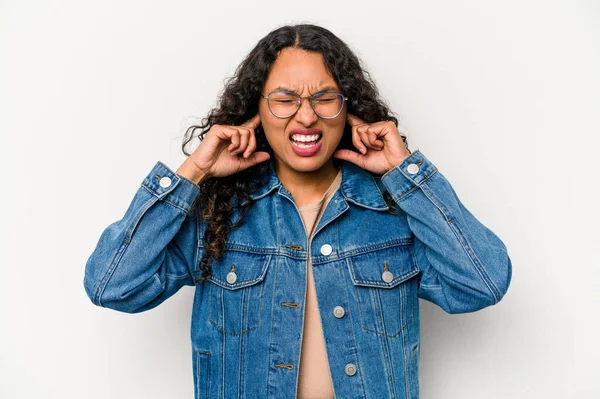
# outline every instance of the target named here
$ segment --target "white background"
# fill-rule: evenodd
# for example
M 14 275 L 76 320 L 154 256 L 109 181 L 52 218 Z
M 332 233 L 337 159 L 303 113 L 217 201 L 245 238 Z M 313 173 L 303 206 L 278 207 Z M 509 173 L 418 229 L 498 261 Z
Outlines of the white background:
M 305 1 L 217 2 L 195 1 L 0 1 L 0 226 L 0 398 L 190 398 L 194 396 L 189 334 L 193 287 L 186 287 L 155 310 L 133 316 L 93 306 L 83 288 L 84 265 L 104 228 L 122 217 L 139 184 L 158 159 L 175 169 L 185 160 L 180 146 L 185 129 L 213 107 L 225 80 L 260 38 L 283 24 L 305 22 L 322 24 L 347 42 L 364 62 L 386 100 L 402 121 L 412 150 L 418 148 L 446 175 L 465 205 L 506 243 L 513 265 L 513 279 L 508 293 L 499 304 L 471 314 L 449 315 L 431 303 L 420 300 L 422 337 L 420 381 L 422 398 L 600 398 L 599 335 L 600 294 L 599 227 L 600 5 L 591 1 L 375 1 L 361 2 Z

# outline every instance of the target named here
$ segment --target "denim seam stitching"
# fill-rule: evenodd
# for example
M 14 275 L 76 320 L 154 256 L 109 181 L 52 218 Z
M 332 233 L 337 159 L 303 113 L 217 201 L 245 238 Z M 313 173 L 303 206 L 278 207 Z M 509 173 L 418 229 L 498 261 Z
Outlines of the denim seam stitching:
M 438 168 L 434 168 L 434 169 L 431 173 L 424 177 L 422 181 L 418 183 L 414 183 L 415 182 L 411 179 L 407 178 L 403 173 L 403 175 L 406 179 L 410 181 L 415 185 L 405 192 L 397 195 L 395 198 L 393 196 L 394 201 L 398 203 L 398 205 L 400 205 L 398 202 L 414 191 L 419 188 L 423 185 L 434 175 L 438 172 Z
M 408 377 L 408 370 L 409 366 L 408 363 L 407 344 L 405 338 L 405 334 L 403 330 L 401 338 L 402 338 L 403 357 L 404 373 L 405 385 L 405 394 L 406 398 L 410 398 L 409 384 Z M 412 317 L 412 313 L 415 311 L 412 308 L 411 313 L 411 319 Z
M 225 321 L 224 317 L 225 313 L 224 309 L 221 309 L 221 312 L 218 316 L 219 320 L 223 316 L 222 326 L 213 320 L 215 318 L 211 313 L 211 307 L 210 305 L 211 295 L 209 295 L 209 303 L 206 305 L 210 307 L 209 308 L 208 321 L 212 324 L 218 329 L 224 333 L 231 336 L 240 336 L 246 334 L 259 328 L 260 326 L 260 314 L 262 313 L 263 299 L 264 288 L 265 284 L 262 284 L 260 288 L 259 299 L 260 297 L 259 313 L 257 318 L 258 320 L 257 325 L 254 327 L 248 328 L 237 333 L 233 333 L 225 329 Z M 225 293 L 226 293 L 225 288 L 217 284 L 213 284 L 221 290 L 221 298 L 224 298 Z M 252 283 L 239 288 L 243 289 L 255 288 L 256 283 Z M 266 266 L 267 269 L 271 261 L 271 255 L 265 260 Z M 257 282 L 262 281 L 264 277 L 258 280 Z M 250 297 L 248 297 L 247 302 L 250 302 Z M 222 301 L 222 306 L 224 306 L 224 299 Z M 249 295 L 248 291 L 243 293 L 245 293 Z M 243 308 L 244 304 L 241 305 Z M 211 276 L 209 279 L 213 278 Z M 242 295 L 243 300 L 244 295 Z
M 411 238 L 400 238 L 386 241 L 368 246 L 354 249 L 342 252 L 337 256 L 333 257 L 330 255 L 326 257 L 324 256 L 313 258 L 313 264 L 327 263 L 333 261 L 337 261 L 342 260 L 349 257 L 359 255 L 370 253 L 378 250 L 398 247 L 401 246 L 411 246 L 415 241 Z M 320 259 L 315 262 L 314 259 Z
M 349 310 L 348 314 L 350 318 L 350 323 L 349 323 L 352 333 L 351 335 L 354 342 L 354 357 L 356 358 L 356 362 L 358 369 L 358 374 L 360 377 L 361 386 L 362 388 L 362 392 L 366 391 L 365 390 L 364 383 L 362 375 L 362 366 L 358 358 L 358 346 L 356 340 L 356 335 L 354 331 L 354 327 L 352 321 L 352 312 Z M 349 306 L 350 303 L 347 288 L 347 287 L 344 283 L 342 286 L 346 297 L 346 302 Z M 338 269 L 340 273 L 343 281 L 344 279 L 343 269 L 341 265 Z M 360 313 L 360 306 L 359 311 Z
M 432 202 L 444 217 L 444 219 L 449 228 L 453 231 L 465 253 L 478 273 L 481 279 L 486 285 L 488 289 L 494 298 L 496 304 L 498 301 L 498 297 L 494 289 L 497 289 L 487 273 L 484 266 L 481 263 L 472 249 L 472 247 L 462 232 L 458 227 L 455 220 L 452 224 L 449 220 L 454 220 L 445 210 L 443 203 L 439 200 L 428 186 L 424 185 L 422 191 L 427 198 Z
M 411 277 L 416 275 L 421 271 L 417 270 L 412 270 L 407 272 L 403 275 L 396 277 L 399 281 L 387 283 L 382 283 L 378 280 L 359 279 L 354 276 L 356 281 L 355 285 L 368 284 L 366 285 L 370 287 L 387 288 L 393 288 L 406 281 Z
M 332 257 L 332 255 L 325 257 L 323 256 L 311 257 L 313 264 L 327 263 L 333 261 L 338 261 L 351 256 L 364 254 L 381 249 L 385 249 L 400 246 L 408 246 L 414 243 L 414 239 L 407 237 L 398 238 L 371 245 L 350 250 L 339 253 L 339 256 Z M 291 259 L 298 260 L 303 260 L 307 258 L 303 255 L 293 255 L 299 251 L 289 251 L 273 247 L 257 248 L 240 244 L 235 244 L 227 243 L 225 249 L 244 253 L 248 253 L 260 255 L 273 255 L 284 256 Z M 199 244 L 199 248 L 204 248 L 204 244 Z M 303 254 L 305 252 L 301 251 L 298 253 Z
M 212 281 L 216 284 L 224 288 L 228 289 L 239 289 L 248 287 L 256 284 L 264 279 L 270 262 L 273 255 L 265 255 L 264 254 L 265 258 L 262 262 L 263 266 L 259 269 L 261 274 L 257 277 L 248 280 L 242 281 L 236 284 L 230 284 L 224 280 L 221 279 L 215 275 L 209 276 L 208 279 Z
M 152 205 L 156 203 L 156 197 L 151 197 L 134 216 L 133 222 L 125 231 L 122 244 L 114 255 L 109 268 L 104 275 L 98 284 L 95 295 L 98 305 L 102 306 L 101 298 L 108 284 L 119 264 L 131 240 L 131 238 L 139 222 L 143 216 Z
M 273 207 L 275 214 L 276 234 L 276 241 L 277 249 L 279 250 L 280 246 L 281 248 L 280 233 L 279 219 L 278 210 L 278 204 L 279 200 L 273 202 Z
M 362 307 L 359 299 L 358 305 L 361 321 L 361 325 L 364 330 L 371 333 L 381 336 L 386 336 L 390 338 L 395 338 L 399 334 L 412 322 L 413 318 L 412 311 L 409 318 L 405 324 L 401 326 L 400 330 L 393 334 L 389 334 L 377 331 L 369 328 L 365 326 L 365 316 L 363 316 Z M 359 290 L 358 292 L 359 286 L 355 286 L 357 298 L 359 298 Z M 368 289 L 377 289 L 374 287 L 368 287 Z M 362 288 L 367 288 L 366 286 Z
M 381 299 L 381 293 L 374 288 L 369 288 L 377 295 L 371 295 L 373 300 L 377 300 L 377 306 L 374 308 L 378 309 L 379 313 L 381 317 L 379 321 L 383 333 L 379 335 L 379 339 L 382 344 L 383 348 L 384 366 L 386 370 L 386 374 L 387 380 L 390 385 L 390 390 L 392 394 L 392 398 L 395 398 L 395 382 L 392 370 L 393 368 L 391 364 L 388 337 L 391 337 L 387 332 L 385 324 L 385 319 L 383 313 L 383 305 Z M 403 330 L 399 330 L 398 332 L 393 334 L 394 337 Z M 402 312 L 402 309 L 400 305 L 400 312 Z
M 189 209 L 192 205 L 185 204 L 188 205 L 187 209 L 174 203 L 167 199 L 167 198 L 172 192 L 175 188 L 175 187 L 170 191 L 163 197 L 162 198 L 154 191 L 144 184 L 140 185 L 143 187 L 159 201 L 169 204 L 176 208 L 180 210 L 185 214 L 187 215 L 189 213 Z
M 211 353 L 207 351 L 202 351 L 198 350 L 196 353 L 197 357 L 196 356 L 197 364 L 196 362 L 197 373 L 198 385 L 196 390 L 198 398 L 200 398 L 200 384 L 201 382 L 199 378 L 200 376 L 200 356 L 205 356 L 208 363 L 207 368 L 206 366 L 207 372 L 206 391 L 206 397 L 208 398 L 210 387 L 210 365 Z
M 240 393 L 243 388 L 244 379 L 245 363 L 245 349 L 247 341 L 247 334 L 245 334 L 240 337 L 239 342 L 239 351 L 238 356 L 239 360 L 238 365 L 238 373 L 239 377 L 237 383 L 237 397 L 240 398 L 241 397 Z M 244 331 L 244 328 L 247 328 L 250 322 L 249 319 L 250 318 L 249 309 L 250 299 L 252 298 L 251 294 L 248 289 L 244 289 L 242 293 L 242 305 L 241 330 Z M 260 319 L 260 311 L 258 314 L 258 323 L 256 327 L 257 329 L 259 327 Z M 262 291 L 261 293 L 260 299 L 262 303 Z
M 274 333 L 273 332 L 273 327 L 274 313 L 276 306 L 271 306 L 272 310 L 271 315 L 271 330 L 269 336 L 269 342 L 268 365 L 268 370 L 270 370 L 271 364 L 271 355 L 272 351 L 271 348 L 272 346 Z M 276 290 L 277 285 L 279 270 L 279 264 L 276 260 L 275 272 L 273 286 L 273 292 L 277 291 Z M 269 398 L 269 382 L 271 374 L 269 371 L 267 374 L 266 383 L 267 387 L 266 390 L 267 394 L 266 397 Z

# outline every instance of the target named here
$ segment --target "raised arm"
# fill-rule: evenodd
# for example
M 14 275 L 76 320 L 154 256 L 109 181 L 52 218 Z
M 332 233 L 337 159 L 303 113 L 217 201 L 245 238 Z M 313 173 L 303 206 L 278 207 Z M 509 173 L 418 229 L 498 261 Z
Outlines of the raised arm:
M 189 212 L 200 191 L 200 185 L 205 179 L 227 176 L 269 159 L 270 155 L 264 151 L 256 151 L 256 140 L 254 131 L 260 123 L 260 115 L 256 115 L 239 126 L 213 124 L 197 148 L 185 161 L 175 173 L 161 162 L 157 163 L 141 184 L 122 219 L 109 225 L 101 235 L 96 248 L 86 263 L 84 285 L 87 295 L 94 304 L 124 312 L 133 313 L 141 312 L 157 306 L 176 292 L 184 285 L 194 285 L 195 270 L 201 256 L 198 240 L 200 219 Z
M 85 291 L 92 302 L 97 305 L 128 313 L 138 313 L 155 307 L 171 296 L 185 285 L 194 285 L 193 275 L 198 255 L 197 219 L 190 213 L 190 209 L 200 190 L 197 183 L 183 176 L 186 172 L 181 168 L 181 174 L 174 172 L 159 160 L 142 182 L 122 219 L 110 224 L 102 233 L 95 249 L 87 261 L 85 269 L 84 283 Z
M 409 226 L 415 237 L 415 257 L 422 272 L 418 296 L 436 304 L 449 313 L 462 313 L 476 311 L 499 302 L 508 290 L 512 275 L 512 265 L 505 246 L 498 236 L 480 222 L 461 202 L 451 185 L 443 175 L 418 149 L 382 176 L 382 181 L 400 208 L 406 212 Z

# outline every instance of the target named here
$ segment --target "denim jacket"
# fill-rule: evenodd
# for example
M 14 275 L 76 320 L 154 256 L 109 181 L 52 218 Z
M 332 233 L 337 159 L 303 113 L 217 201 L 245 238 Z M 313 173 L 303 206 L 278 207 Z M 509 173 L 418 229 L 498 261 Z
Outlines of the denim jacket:
M 155 308 L 185 285 L 195 286 L 191 326 L 192 360 L 195 398 L 292 398 L 296 396 L 304 317 L 307 269 L 310 255 L 327 354 L 336 398 L 419 398 L 420 319 L 418 297 L 434 303 L 450 314 L 474 312 L 499 302 L 510 285 L 512 268 L 505 244 L 463 205 L 447 179 L 418 149 L 382 176 L 372 174 L 349 162 L 341 160 L 342 180 L 340 188 L 334 193 L 310 239 L 306 234 L 298 208 L 290 192 L 281 184 L 272 166 L 265 184 L 251 196 L 254 202 L 240 226 L 229 232 L 222 260 L 212 262 L 212 277 L 195 285 L 194 278 L 200 275 L 199 263 L 203 252 L 206 223 L 189 211 L 201 188 L 158 161 L 141 184 L 122 219 L 110 224 L 101 234 L 97 246 L 86 263 L 84 285 L 86 293 L 95 305 L 133 314 Z M 387 189 L 398 208 L 392 213 L 382 194 Z

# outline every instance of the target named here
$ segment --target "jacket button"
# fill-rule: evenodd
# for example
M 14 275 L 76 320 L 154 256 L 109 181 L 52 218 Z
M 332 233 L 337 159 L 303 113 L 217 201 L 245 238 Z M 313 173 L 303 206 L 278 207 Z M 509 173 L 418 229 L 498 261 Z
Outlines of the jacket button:
M 416 164 L 412 163 L 407 166 L 407 171 L 411 174 L 416 174 L 419 170 L 419 166 Z
M 333 311 L 334 316 L 337 318 L 341 318 L 344 316 L 345 312 L 344 308 L 341 306 L 336 306 Z
M 160 179 L 159 183 L 161 187 L 166 188 L 170 186 L 172 182 L 170 178 L 167 176 L 165 176 Z
M 235 272 L 229 272 L 226 277 L 227 281 L 229 284 L 233 284 L 236 282 L 237 278 L 237 276 Z
M 392 281 L 393 279 L 394 278 L 392 273 L 388 271 L 384 271 L 382 274 L 382 279 L 383 281 L 388 283 Z
M 331 254 L 332 253 L 332 249 L 331 245 L 327 244 L 325 244 L 321 246 L 320 250 L 321 254 L 326 256 Z
M 357 369 L 356 365 L 350 363 L 345 366 L 345 372 L 348 376 L 352 376 L 356 374 L 357 370 Z

